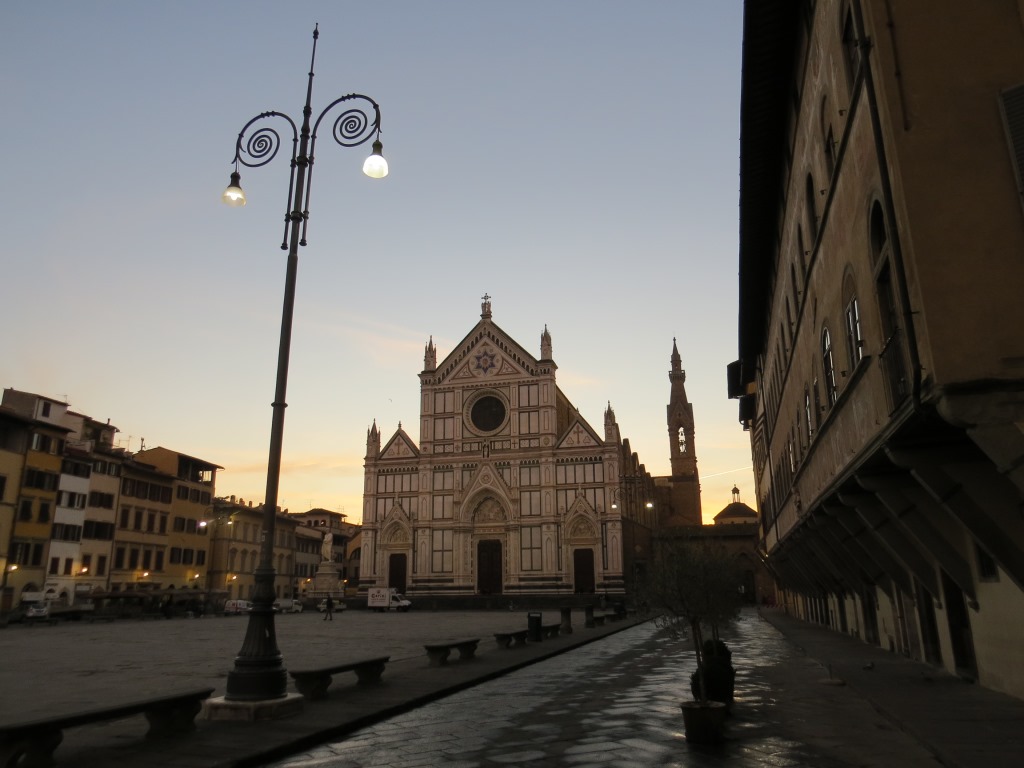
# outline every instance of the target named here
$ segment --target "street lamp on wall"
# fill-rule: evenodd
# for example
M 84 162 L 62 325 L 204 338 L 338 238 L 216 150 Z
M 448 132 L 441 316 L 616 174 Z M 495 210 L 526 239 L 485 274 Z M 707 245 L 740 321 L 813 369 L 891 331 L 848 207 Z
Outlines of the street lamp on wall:
M 281 145 L 281 135 L 272 127 L 263 125 L 247 136 L 247 131 L 257 122 L 271 118 L 282 118 L 291 129 L 292 151 L 284 235 L 280 248 L 288 252 L 277 371 L 263 517 L 263 532 L 259 564 L 254 573 L 255 586 L 245 639 L 227 679 L 225 699 L 239 701 L 257 701 L 282 698 L 286 695 L 287 676 L 277 644 L 274 624 L 275 572 L 273 564 L 276 516 L 282 452 L 287 380 L 299 245 L 305 246 L 315 145 L 320 122 L 338 105 L 345 104 L 347 108 L 332 122 L 331 133 L 336 142 L 344 147 L 355 147 L 373 139 L 372 153 L 363 166 L 364 174 L 381 179 L 389 172 L 382 153 L 379 105 L 373 100 L 361 94 L 348 94 L 332 101 L 311 124 L 311 102 L 318 26 L 313 31 L 313 48 L 301 128 L 286 114 L 274 111 L 261 113 L 247 122 L 238 135 L 229 185 L 221 199 L 232 207 L 244 206 L 246 201 L 241 185 L 240 165 L 253 168 L 265 165 L 275 157 Z

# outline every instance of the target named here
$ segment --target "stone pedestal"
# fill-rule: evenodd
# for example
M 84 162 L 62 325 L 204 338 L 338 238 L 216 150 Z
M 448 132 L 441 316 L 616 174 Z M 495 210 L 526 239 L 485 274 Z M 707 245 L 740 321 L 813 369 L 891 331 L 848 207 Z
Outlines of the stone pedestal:
M 333 597 L 337 598 L 341 596 L 342 586 L 336 564 L 329 561 L 321 561 L 317 572 L 314 577 L 313 585 L 316 594 L 322 596 L 329 594 Z
M 203 704 L 203 717 L 208 720 L 257 721 L 276 719 L 287 717 L 300 713 L 303 709 L 305 699 L 300 694 L 288 693 L 284 697 L 258 701 L 239 701 L 227 700 L 223 697 L 216 697 L 205 700 Z

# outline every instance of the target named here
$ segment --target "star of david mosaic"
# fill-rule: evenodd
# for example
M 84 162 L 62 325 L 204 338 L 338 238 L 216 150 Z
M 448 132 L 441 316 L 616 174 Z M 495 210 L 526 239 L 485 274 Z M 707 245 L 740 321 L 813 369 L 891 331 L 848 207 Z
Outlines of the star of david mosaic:
M 497 367 L 496 358 L 496 353 L 489 350 L 485 350 L 475 355 L 475 369 L 480 371 L 485 374 L 492 369 Z

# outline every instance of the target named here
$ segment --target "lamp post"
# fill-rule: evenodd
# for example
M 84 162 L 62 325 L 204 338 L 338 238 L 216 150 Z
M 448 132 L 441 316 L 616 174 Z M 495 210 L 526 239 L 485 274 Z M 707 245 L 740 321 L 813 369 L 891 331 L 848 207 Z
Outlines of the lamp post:
M 282 118 L 290 126 L 292 134 L 292 152 L 288 194 L 288 209 L 281 248 L 288 251 L 275 395 L 272 405 L 272 422 L 259 564 L 254 573 L 255 586 L 245 639 L 227 679 L 225 700 L 258 701 L 281 698 L 286 695 L 287 676 L 276 641 L 273 610 L 275 574 L 273 563 L 274 536 L 282 450 L 286 391 L 299 245 L 306 246 L 309 198 L 317 131 L 324 117 L 340 103 L 348 106 L 334 121 L 331 135 L 343 147 L 355 147 L 373 139 L 373 151 L 363 168 L 365 175 L 382 179 L 388 171 L 380 140 L 380 111 L 376 101 L 359 94 L 349 94 L 332 101 L 311 124 L 311 103 L 318 25 L 313 31 L 313 48 L 301 128 L 287 115 L 276 111 L 264 112 L 248 121 L 238 136 L 230 184 L 221 197 L 226 204 L 237 207 L 246 204 L 240 181 L 239 166 L 260 167 L 270 162 L 276 155 L 281 143 L 280 135 L 270 126 L 261 127 L 246 138 L 246 132 L 256 123 L 267 118 Z

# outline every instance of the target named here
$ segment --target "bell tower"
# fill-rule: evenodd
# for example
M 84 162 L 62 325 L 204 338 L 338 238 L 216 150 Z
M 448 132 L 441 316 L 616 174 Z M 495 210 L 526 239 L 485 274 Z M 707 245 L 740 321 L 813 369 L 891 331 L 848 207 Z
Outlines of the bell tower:
M 694 422 L 692 405 L 688 401 L 685 389 L 685 372 L 681 366 L 681 358 L 674 337 L 669 376 L 671 386 L 669 403 L 667 407 L 667 423 L 670 442 L 671 488 L 671 509 L 668 516 L 662 519 L 662 525 L 702 525 L 700 490 L 694 435 Z

